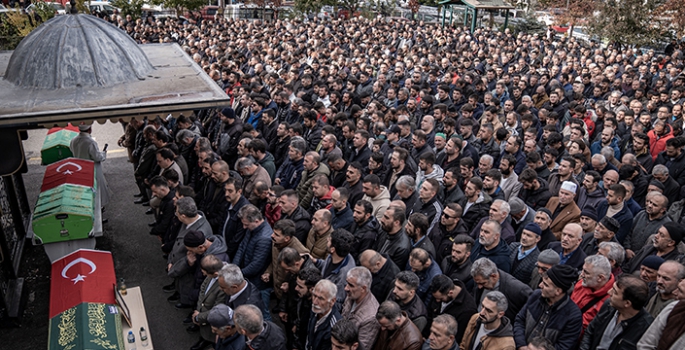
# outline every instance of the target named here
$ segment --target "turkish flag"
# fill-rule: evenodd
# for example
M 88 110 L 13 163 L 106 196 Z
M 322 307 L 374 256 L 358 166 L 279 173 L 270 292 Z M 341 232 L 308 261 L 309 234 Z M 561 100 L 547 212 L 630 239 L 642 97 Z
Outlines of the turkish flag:
M 76 158 L 67 158 L 55 163 L 48 165 L 45 172 L 43 182 L 41 188 L 41 192 L 45 191 L 63 184 L 68 184 L 79 185 L 94 188 L 95 175 L 94 177 L 94 162 L 87 160 Z
M 76 132 L 80 132 L 77 126 L 75 126 L 70 123 L 68 123 L 68 126 L 64 127 L 54 127 L 48 130 L 47 135 L 48 133 L 48 135 L 59 131 L 64 129 Z
M 83 302 L 96 303 L 115 304 L 115 294 L 114 290 L 116 281 L 112 255 L 107 251 L 99 251 L 87 249 L 80 249 L 55 261 L 52 265 L 50 301 L 49 319 Z

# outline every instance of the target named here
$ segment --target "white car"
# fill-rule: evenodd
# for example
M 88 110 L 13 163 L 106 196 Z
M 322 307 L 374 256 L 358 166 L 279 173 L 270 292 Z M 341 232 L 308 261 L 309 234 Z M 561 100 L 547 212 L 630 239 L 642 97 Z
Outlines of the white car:
M 66 7 L 59 3 L 50 2 L 46 2 L 46 4 L 50 7 L 54 9 L 56 15 L 59 15 L 66 14 Z M 36 7 L 36 5 L 35 4 L 31 4 L 26 8 L 26 12 L 29 13 L 33 12 Z

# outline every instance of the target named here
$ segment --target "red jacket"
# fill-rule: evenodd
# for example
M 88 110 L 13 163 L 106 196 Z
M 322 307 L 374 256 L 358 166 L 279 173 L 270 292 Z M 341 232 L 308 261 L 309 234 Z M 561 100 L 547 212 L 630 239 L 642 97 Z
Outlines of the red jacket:
M 601 296 L 602 298 L 582 314 L 583 322 L 583 332 L 598 313 L 605 300 L 609 298 L 608 292 L 612 288 L 615 280 L 612 274 L 608 282 L 603 287 L 594 292 L 591 288 L 582 286 L 582 279 L 577 282 L 571 295 L 571 300 L 582 310 L 588 303 Z
M 666 141 L 674 137 L 671 127 L 669 125 L 665 125 L 666 131 L 665 135 L 660 136 L 656 135 L 655 130 L 649 130 L 648 134 L 650 145 L 650 153 L 655 161 L 658 155 L 658 154 L 666 149 Z

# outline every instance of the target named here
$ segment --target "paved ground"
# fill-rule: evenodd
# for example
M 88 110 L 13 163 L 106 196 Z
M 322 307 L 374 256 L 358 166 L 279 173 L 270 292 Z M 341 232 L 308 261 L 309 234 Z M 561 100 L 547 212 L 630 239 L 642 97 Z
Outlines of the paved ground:
M 104 171 L 114 196 L 104 215 L 110 221 L 105 226 L 105 236 L 97 239 L 96 249 L 110 250 L 113 254 L 117 278 L 124 278 L 128 286 L 141 286 L 150 328 L 149 332 L 156 349 L 188 349 L 198 339 L 199 334 L 188 334 L 180 321 L 190 312 L 177 310 L 165 298 L 169 295 L 162 292 L 161 287 L 170 282 L 164 273 L 165 260 L 162 259 L 157 238 L 150 236 L 147 224 L 152 221 L 151 216 L 144 214 L 145 207 L 133 204 L 133 194 L 137 192 L 137 188 L 134 184 L 132 164 L 128 163 L 125 150 L 117 146 L 116 141 L 123 132 L 121 126 L 117 124 L 108 123 L 104 125 L 95 124 L 93 134 L 101 148 L 108 142 L 108 158 L 104 163 Z M 22 329 L 0 329 L 0 349 L 47 349 L 50 263 L 41 247 L 32 247 L 28 243 L 22 264 L 22 276 L 27 278 L 27 287 L 29 298 Z M 35 203 L 45 167 L 40 165 L 40 149 L 47 130 L 30 131 L 29 138 L 23 143 L 30 170 L 24 177 L 30 203 Z

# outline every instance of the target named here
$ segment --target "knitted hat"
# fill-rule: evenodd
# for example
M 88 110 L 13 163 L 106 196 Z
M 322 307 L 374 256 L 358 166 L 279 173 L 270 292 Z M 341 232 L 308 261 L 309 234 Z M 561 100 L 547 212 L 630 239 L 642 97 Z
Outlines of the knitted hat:
M 532 232 L 540 236 L 542 232 L 541 233 L 541 229 L 538 224 L 531 222 L 532 223 L 528 223 L 524 228 L 524 230 L 527 230 Z
M 567 265 L 555 265 L 549 269 L 546 273 L 549 278 L 555 286 L 561 289 L 566 293 L 571 287 L 578 279 L 578 274 L 576 269 L 571 266 Z
M 665 190 L 665 186 L 659 181 L 655 180 L 653 180 L 649 182 L 649 186 L 650 185 L 654 186 L 658 188 L 663 192 Z
M 685 228 L 682 227 L 678 224 L 674 222 L 668 222 L 663 225 L 669 233 L 670 237 L 675 243 L 676 245 L 680 243 L 685 235 Z
M 551 249 L 546 249 L 541 252 L 540 253 L 537 260 L 542 263 L 551 265 L 555 265 L 559 264 L 560 260 L 560 257 L 558 253 Z
M 658 270 L 661 265 L 664 261 L 664 259 L 658 256 L 654 255 L 650 255 L 643 260 L 641 264 L 643 266 L 650 268 L 654 270 Z
M 207 320 L 210 325 L 214 327 L 219 328 L 226 326 L 234 326 L 233 315 L 233 310 L 228 306 L 224 304 L 218 304 L 211 309 L 207 317 Z
M 600 224 L 604 226 L 605 228 L 614 233 L 618 232 L 620 228 L 620 224 L 617 220 L 612 217 L 611 217 L 606 216 L 601 219 Z
M 225 117 L 229 119 L 235 119 L 235 112 L 232 108 L 228 107 L 221 109 L 221 114 Z
M 583 209 L 581 213 L 581 217 L 584 216 L 589 218 L 595 221 L 598 221 L 598 216 L 594 207 L 587 207 Z
M 186 247 L 196 248 L 205 243 L 205 237 L 203 233 L 199 231 L 192 230 L 192 231 L 187 232 L 183 240 Z

